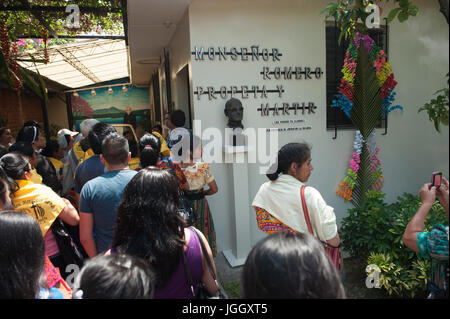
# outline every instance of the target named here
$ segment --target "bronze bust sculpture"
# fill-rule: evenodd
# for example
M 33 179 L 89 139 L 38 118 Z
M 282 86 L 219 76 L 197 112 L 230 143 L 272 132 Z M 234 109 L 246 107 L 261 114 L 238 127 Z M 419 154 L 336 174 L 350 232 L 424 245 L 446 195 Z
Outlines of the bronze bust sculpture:
M 226 102 L 224 112 L 225 114 L 228 118 L 228 122 L 227 126 L 234 129 L 239 127 L 243 129 L 242 121 L 243 117 L 243 109 L 244 111 L 242 104 L 239 100 L 235 98 L 231 98 Z
M 228 119 L 227 127 L 232 128 L 233 130 L 233 146 L 241 145 L 245 144 L 244 139 L 245 141 L 242 131 L 244 127 L 242 123 L 243 115 L 244 110 L 241 101 L 235 98 L 231 98 L 226 102 L 224 112 Z

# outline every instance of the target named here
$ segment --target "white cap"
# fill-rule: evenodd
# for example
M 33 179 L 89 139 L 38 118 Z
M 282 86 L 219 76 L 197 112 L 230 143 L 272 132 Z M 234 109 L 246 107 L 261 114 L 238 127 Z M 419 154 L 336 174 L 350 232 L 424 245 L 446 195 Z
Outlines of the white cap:
M 67 141 L 65 137 L 65 135 L 75 136 L 76 135 L 80 133 L 72 131 L 71 131 L 68 129 L 60 129 L 57 134 L 58 142 L 63 148 L 67 147 Z

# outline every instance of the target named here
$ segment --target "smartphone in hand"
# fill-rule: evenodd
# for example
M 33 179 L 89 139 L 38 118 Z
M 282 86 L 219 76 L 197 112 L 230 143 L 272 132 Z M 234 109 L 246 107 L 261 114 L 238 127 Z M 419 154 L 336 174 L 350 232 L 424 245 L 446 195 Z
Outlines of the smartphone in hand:
M 438 172 L 433 172 L 432 175 L 431 187 L 434 186 L 437 188 L 439 188 L 441 186 L 442 178 L 442 172 L 440 172 L 436 171 Z

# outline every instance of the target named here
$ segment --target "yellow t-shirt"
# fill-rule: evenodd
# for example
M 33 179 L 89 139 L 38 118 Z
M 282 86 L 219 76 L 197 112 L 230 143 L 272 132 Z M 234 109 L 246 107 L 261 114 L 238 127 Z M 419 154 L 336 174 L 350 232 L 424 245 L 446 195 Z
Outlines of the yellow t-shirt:
M 160 153 L 161 153 L 163 157 L 171 156 L 171 154 L 166 142 L 166 141 L 162 135 L 157 132 L 154 131 L 151 133 L 158 137 L 161 143 L 161 149 Z
M 33 169 L 32 172 L 32 182 L 36 184 L 42 184 L 42 177 L 41 175 L 37 173 L 36 169 Z
M 19 187 L 19 189 L 12 195 L 12 202 L 15 210 L 22 211 L 34 218 L 38 223 L 41 229 L 43 236 L 45 236 L 50 227 L 66 205 L 64 201 L 50 188 L 44 185 L 39 184 L 35 184 L 31 181 L 27 180 L 15 180 Z
M 84 138 L 83 138 L 73 146 L 73 151 L 78 161 L 78 166 L 85 160 L 86 160 L 92 156 L 94 155 L 94 153 L 92 149 L 90 147 L 88 150 L 84 151 L 83 150 L 80 143 Z
M 48 157 L 48 158 L 53 165 L 55 169 L 57 172 L 64 166 L 63 162 L 62 162 L 59 160 L 53 157 Z

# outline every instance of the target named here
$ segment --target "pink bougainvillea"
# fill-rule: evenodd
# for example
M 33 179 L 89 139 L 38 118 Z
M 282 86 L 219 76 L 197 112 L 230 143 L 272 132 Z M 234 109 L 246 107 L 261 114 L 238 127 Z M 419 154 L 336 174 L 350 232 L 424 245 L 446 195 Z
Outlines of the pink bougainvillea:
M 94 113 L 94 112 L 88 101 L 78 96 L 72 96 L 72 110 L 74 114 L 74 115 L 78 115 L 85 116 L 91 119 Z

